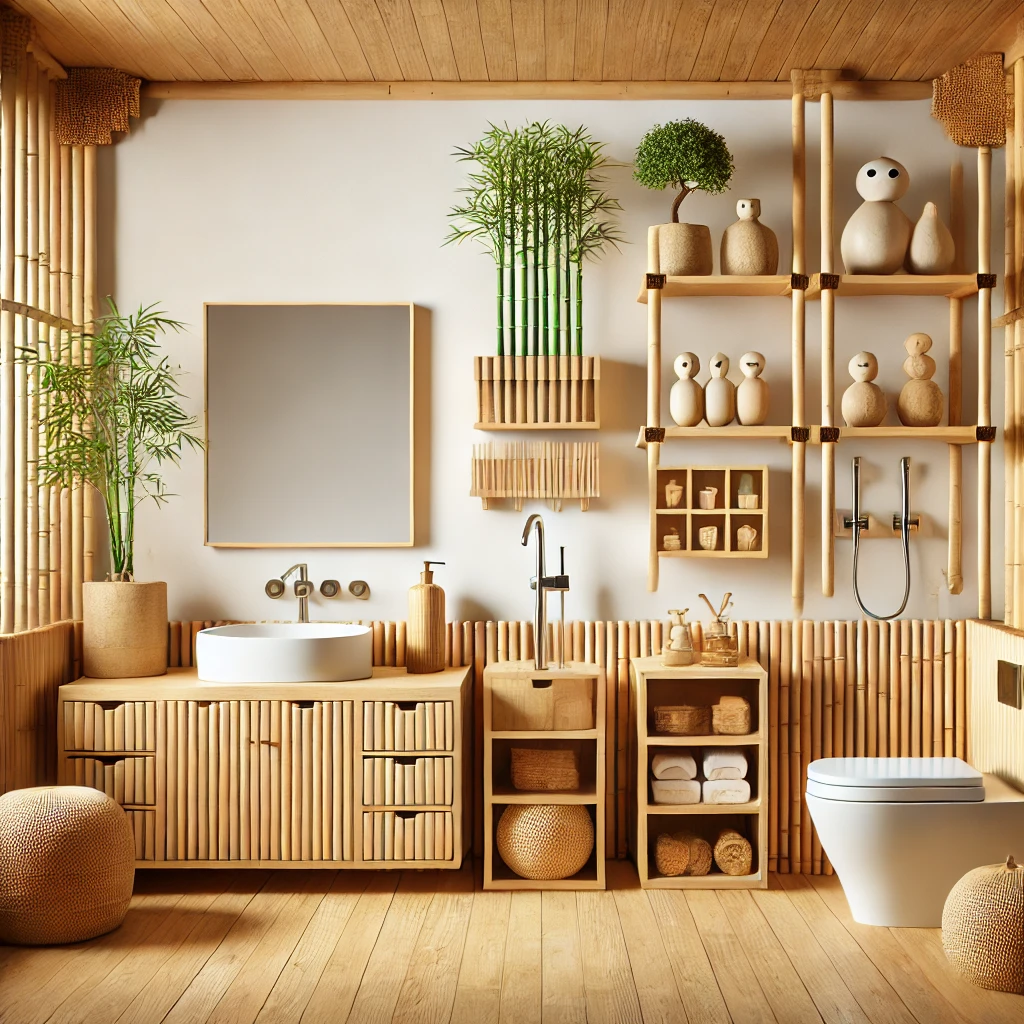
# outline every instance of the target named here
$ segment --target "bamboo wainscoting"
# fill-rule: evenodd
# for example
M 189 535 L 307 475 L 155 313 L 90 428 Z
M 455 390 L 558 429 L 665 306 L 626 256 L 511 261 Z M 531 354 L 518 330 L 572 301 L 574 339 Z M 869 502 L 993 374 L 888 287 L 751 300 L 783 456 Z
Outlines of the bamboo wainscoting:
M 757 659 L 769 674 L 769 871 L 818 873 L 830 871 L 803 802 L 808 762 L 828 756 L 967 756 L 967 688 L 966 624 L 962 621 L 826 622 L 794 621 L 733 623 L 741 652 Z M 603 665 L 607 677 L 606 847 L 609 856 L 626 857 L 627 844 L 629 659 L 660 654 L 668 622 L 635 621 L 575 622 L 566 625 L 566 658 Z M 518 621 L 448 623 L 446 635 L 445 665 L 474 667 L 473 850 L 482 853 L 482 733 L 483 669 L 492 663 L 533 657 L 532 623 Z M 405 665 L 406 623 L 374 621 L 372 626 L 374 665 Z M 193 665 L 196 633 L 219 622 L 198 621 L 169 623 L 169 665 Z M 556 626 L 549 626 L 550 658 L 557 659 L 560 645 Z M 695 626 L 695 641 L 700 642 L 700 626 Z

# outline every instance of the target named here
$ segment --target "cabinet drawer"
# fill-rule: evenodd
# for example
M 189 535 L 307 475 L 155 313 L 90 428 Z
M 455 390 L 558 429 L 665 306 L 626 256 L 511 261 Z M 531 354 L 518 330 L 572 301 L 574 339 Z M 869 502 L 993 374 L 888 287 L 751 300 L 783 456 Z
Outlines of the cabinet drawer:
M 130 757 L 73 757 L 68 759 L 67 783 L 98 789 L 121 805 L 156 805 L 156 766 L 154 757 Z
M 452 757 L 368 757 L 363 759 L 363 806 L 452 806 L 454 794 L 454 765 Z
M 594 700 L 596 681 L 593 677 L 544 679 L 494 675 L 490 680 L 491 702 L 491 728 L 495 731 L 568 731 L 593 729 L 595 725 Z
M 154 751 L 156 747 L 156 701 L 106 701 L 102 702 L 84 701 L 64 701 L 64 745 L 66 751 L 122 751 Z
M 452 701 L 429 701 L 425 702 L 405 701 L 363 701 L 363 749 L 370 751 L 449 751 L 454 749 L 454 706 Z
M 373 811 L 363 813 L 363 861 L 452 861 L 454 857 L 454 829 L 452 812 Z

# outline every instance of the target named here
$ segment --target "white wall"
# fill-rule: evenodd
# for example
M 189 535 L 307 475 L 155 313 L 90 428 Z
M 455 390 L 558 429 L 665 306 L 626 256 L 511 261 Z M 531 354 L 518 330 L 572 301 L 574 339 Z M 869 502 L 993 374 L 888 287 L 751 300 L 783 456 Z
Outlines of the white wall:
M 171 102 L 149 105 L 130 136 L 101 155 L 101 285 L 125 308 L 154 301 L 192 327 L 168 346 L 185 370 L 190 409 L 202 413 L 202 308 L 205 301 L 414 301 L 433 310 L 431 530 L 429 546 L 415 550 L 237 551 L 203 547 L 203 459 L 192 454 L 168 477 L 171 505 L 141 510 L 136 565 L 140 578 L 168 580 L 172 618 L 289 618 L 295 611 L 265 598 L 262 584 L 302 556 L 315 578 L 366 579 L 374 592 L 370 603 L 317 599 L 313 617 L 402 617 L 422 558 L 446 560 L 436 579 L 447 589 L 450 617 L 529 618 L 533 553 L 518 544 L 527 511 L 485 511 L 468 494 L 471 444 L 498 436 L 476 434 L 472 356 L 493 351 L 493 264 L 472 245 L 442 248 L 448 211 L 467 170 L 449 155 L 494 122 L 550 119 L 587 127 L 625 165 L 646 128 L 674 117 L 693 116 L 723 132 L 735 156 L 736 172 L 729 194 L 686 198 L 683 219 L 710 224 L 716 244 L 740 197 L 760 197 L 764 222 L 777 230 L 785 273 L 790 253 L 790 105 L 783 102 Z M 771 468 L 770 559 L 745 563 L 678 559 L 663 565 L 660 592 L 646 592 L 647 520 L 644 454 L 633 447 L 644 413 L 646 308 L 635 301 L 645 266 L 646 226 L 667 219 L 671 195 L 642 190 L 625 167 L 611 171 L 610 190 L 623 202 L 622 226 L 630 243 L 586 271 L 585 349 L 605 359 L 601 496 L 588 511 L 545 512 L 550 560 L 564 543 L 572 586 L 566 614 L 574 618 L 658 617 L 669 607 L 697 606 L 697 592 L 734 591 L 737 617 L 789 617 L 790 612 L 790 453 L 784 444 L 721 442 L 665 446 L 664 463 L 766 462 Z M 898 459 L 913 456 L 913 506 L 927 517 L 926 537 L 913 539 L 914 588 L 908 613 L 922 618 L 977 615 L 975 451 L 968 447 L 964 460 L 964 593 L 955 599 L 945 591 L 947 450 L 943 445 L 876 442 L 839 446 L 837 503 L 848 506 L 850 458 L 865 456 L 865 509 L 883 518 L 899 507 Z M 837 234 L 858 202 L 852 183 L 859 164 L 881 153 L 901 160 L 909 169 L 912 187 L 901 205 L 914 220 L 930 198 L 947 219 L 950 160 L 965 162 L 970 269 L 975 268 L 975 154 L 948 143 L 925 103 L 837 103 Z M 665 371 L 678 350 L 693 349 L 704 361 L 719 348 L 734 359 L 752 347 L 767 355 L 773 422 L 789 420 L 790 308 L 786 299 L 701 299 L 666 303 Z M 949 317 L 944 299 L 839 299 L 837 326 L 837 408 L 849 356 L 863 347 L 877 352 L 893 417 L 907 333 L 923 329 L 932 335 L 943 388 Z M 817 618 L 854 617 L 848 542 L 838 541 L 835 599 L 820 597 L 820 449 L 808 448 L 805 615 Z M 866 598 L 883 609 L 894 607 L 902 591 L 898 540 L 866 541 L 861 568 Z M 808 270 L 817 270 L 817 105 L 809 104 Z M 819 421 L 819 305 L 808 303 L 807 422 Z M 997 448 L 993 476 L 993 611 L 1002 606 L 1001 449 Z M 965 421 L 976 415 L 976 302 L 965 308 Z M 1002 156 L 993 157 L 994 225 L 1001 224 Z M 996 355 L 994 422 L 1001 423 L 1001 355 Z M 993 231 L 993 269 L 1001 272 L 1001 230 Z M 267 487 L 303 489 L 297 480 L 267 480 Z M 303 397 L 290 399 L 300 416 Z

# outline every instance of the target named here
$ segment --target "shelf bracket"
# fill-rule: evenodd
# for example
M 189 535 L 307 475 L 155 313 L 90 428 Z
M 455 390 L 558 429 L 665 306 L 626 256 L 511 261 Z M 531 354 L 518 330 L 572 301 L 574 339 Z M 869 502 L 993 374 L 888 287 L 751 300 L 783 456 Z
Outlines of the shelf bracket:
M 799 290 L 802 291 L 807 289 L 809 285 L 809 275 L 792 273 L 791 276 L 791 280 L 790 284 L 791 290 L 795 291 Z
M 660 290 L 664 289 L 666 282 L 666 275 L 658 273 L 646 273 L 646 288 L 649 290 Z
M 994 426 L 976 426 L 976 439 L 980 442 L 993 442 L 996 437 L 997 428 Z
M 794 443 L 807 443 L 810 439 L 810 429 L 807 427 L 801 427 L 793 426 L 790 431 L 791 437 L 791 441 Z
M 819 278 L 820 290 L 838 290 L 840 283 L 840 275 L 831 273 L 820 273 Z
M 819 429 L 819 440 L 821 444 L 830 443 L 838 443 L 840 436 L 840 429 L 837 427 L 821 426 Z
M 978 273 L 976 277 L 978 289 L 993 289 L 996 285 L 997 279 L 997 275 L 992 273 Z

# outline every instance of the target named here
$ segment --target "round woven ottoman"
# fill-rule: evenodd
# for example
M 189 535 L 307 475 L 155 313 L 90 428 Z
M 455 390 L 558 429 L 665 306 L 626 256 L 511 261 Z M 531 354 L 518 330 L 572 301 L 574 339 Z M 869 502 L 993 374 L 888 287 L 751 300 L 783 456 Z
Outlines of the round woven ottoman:
M 120 806 L 98 790 L 71 786 L 21 789 L 0 796 L 0 943 L 38 945 L 76 942 L 101 935 L 119 926 L 127 913 L 133 890 L 135 848 L 130 822 Z
M 538 880 L 565 879 L 575 874 L 587 863 L 594 846 L 594 825 L 586 808 L 580 805 L 509 805 L 502 814 L 497 827 L 497 848 L 506 865 L 521 877 Z
M 980 987 L 1014 993 L 1024 992 L 1024 867 L 1018 866 L 1011 855 L 1005 863 L 981 867 L 970 871 L 957 882 L 946 899 L 942 917 L 942 939 L 947 958 L 959 973 Z

